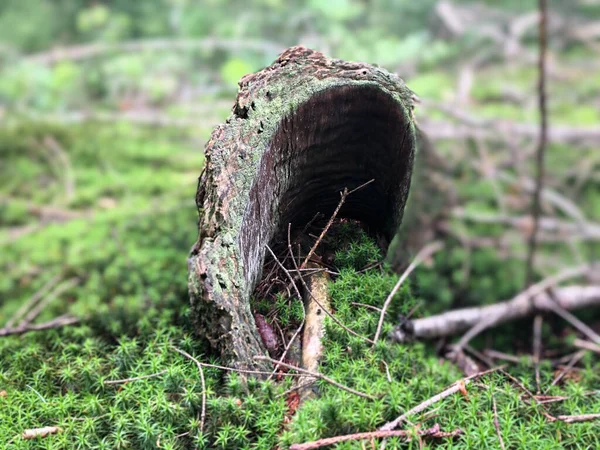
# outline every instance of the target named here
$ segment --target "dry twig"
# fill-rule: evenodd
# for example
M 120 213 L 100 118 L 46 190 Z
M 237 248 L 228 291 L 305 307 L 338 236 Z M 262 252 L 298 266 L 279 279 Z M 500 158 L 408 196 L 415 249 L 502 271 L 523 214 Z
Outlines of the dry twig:
M 168 370 L 166 369 L 159 372 L 147 375 L 123 379 L 113 380 L 105 380 L 102 384 L 109 385 L 122 384 L 140 380 L 153 378 L 161 376 L 168 372 Z
M 458 429 L 448 432 L 441 431 L 439 425 L 435 424 L 432 428 L 424 430 L 413 430 L 377 431 L 351 434 L 322 439 L 316 441 L 300 444 L 294 444 L 290 446 L 290 450 L 311 450 L 348 441 L 355 441 L 359 440 L 396 437 L 403 437 L 409 439 L 414 436 L 418 437 L 441 438 L 452 438 L 461 435 L 463 431 Z
M 381 333 L 386 312 L 393 298 L 403 283 L 414 270 L 417 267 L 426 259 L 428 258 L 443 247 L 442 243 L 438 241 L 434 241 L 424 247 L 419 251 L 414 259 L 401 276 L 386 299 L 382 308 L 380 315 L 376 332 L 372 342 L 374 346 L 377 342 Z
M 576 363 L 585 355 L 585 351 L 582 350 L 577 352 L 573 355 L 568 363 L 561 371 L 552 382 L 550 387 L 555 386 Z M 551 388 L 548 388 L 547 392 Z
M 492 402 L 494 417 L 494 424 L 497 434 L 499 442 L 500 448 L 503 450 L 505 449 L 505 447 L 500 428 L 497 409 L 497 406 L 495 398 L 492 391 Z
M 173 347 L 173 349 L 179 353 L 192 361 L 197 365 L 200 375 L 201 382 L 202 386 L 202 402 L 200 422 L 200 432 L 203 432 L 204 428 L 206 413 L 206 399 L 207 395 L 205 378 L 203 368 L 203 364 L 198 360 L 194 357 L 188 353 L 180 349 Z
M 30 324 L 20 325 L 16 327 L 0 329 L 0 337 L 12 335 L 21 335 L 29 332 L 40 331 L 58 328 L 79 323 L 80 319 L 69 315 L 63 315 L 56 318 L 40 324 Z
M 329 220 L 316 241 L 311 248 L 304 260 L 300 266 L 300 269 L 304 269 L 306 265 L 316 250 L 316 249 L 328 231 L 348 196 L 372 183 L 375 179 L 372 179 L 355 188 L 350 191 L 346 188 L 340 193 L 340 200 L 336 208 L 332 214 Z
M 344 385 L 320 373 L 311 371 L 289 364 L 279 361 L 273 359 L 266 356 L 255 356 L 254 359 L 258 361 L 265 361 L 270 362 L 274 364 L 278 364 L 289 369 L 294 370 L 300 373 L 300 374 L 309 375 L 313 377 L 321 379 L 326 382 L 341 389 L 358 396 L 372 400 L 376 400 L 379 398 L 374 396 L 355 390 Z
M 318 273 L 320 274 L 310 276 L 309 280 L 307 284 L 310 291 L 306 293 L 305 304 L 305 323 L 302 342 L 302 366 L 309 371 L 315 372 L 319 372 L 319 362 L 322 357 L 323 351 L 323 346 L 322 341 L 325 331 L 324 327 L 325 316 L 322 312 L 320 304 L 331 310 L 328 286 L 330 278 L 327 273 Z M 308 386 L 299 392 L 301 402 L 311 396 L 313 392 Z M 318 304 L 313 299 L 320 299 Z M 306 377 L 310 380 L 315 381 L 312 377 Z M 299 378 L 299 383 L 302 383 L 303 378 Z M 312 265 L 317 263 L 308 263 Z
M 281 269 L 285 272 L 287 276 L 294 288 L 298 297 L 298 301 L 302 301 L 302 297 L 298 288 L 293 278 L 290 273 L 285 267 L 278 259 L 275 254 L 267 244 L 267 249 Z M 306 316 L 306 310 L 303 302 L 303 310 L 304 316 L 302 322 L 286 346 L 280 358 L 280 362 L 283 362 L 286 356 L 294 341 L 297 337 L 303 328 Z M 291 251 L 291 247 L 289 244 L 289 226 L 288 229 L 288 246 L 291 256 L 293 262 L 297 270 L 297 267 L 293 253 Z M 279 369 L 280 365 L 281 364 L 277 364 L 270 375 L 268 379 L 271 379 Z
M 392 421 L 387 423 L 378 429 L 382 431 L 388 431 L 393 430 L 409 417 L 425 410 L 434 404 L 456 393 L 461 391 L 474 379 L 476 379 L 488 374 L 502 369 L 503 366 L 499 366 L 473 375 L 459 380 L 454 383 L 448 388 L 407 411 Z
M 526 268 L 526 288 L 530 285 L 533 279 L 534 269 L 534 261 L 537 244 L 537 235 L 539 228 L 539 220 L 541 212 L 541 197 L 544 181 L 544 162 L 547 139 L 548 123 L 546 100 L 546 58 L 547 36 L 547 9 L 546 0 L 539 0 L 539 45 L 538 94 L 540 121 L 540 129 L 539 142 L 536 154 L 536 181 L 532 207 L 533 227 L 529 236 L 527 261 Z
M 537 393 L 540 394 L 541 390 L 540 373 L 539 366 L 541 358 L 542 348 L 542 333 L 543 317 L 541 314 L 537 314 L 534 319 L 533 346 L 533 358 L 535 370 L 535 374 Z

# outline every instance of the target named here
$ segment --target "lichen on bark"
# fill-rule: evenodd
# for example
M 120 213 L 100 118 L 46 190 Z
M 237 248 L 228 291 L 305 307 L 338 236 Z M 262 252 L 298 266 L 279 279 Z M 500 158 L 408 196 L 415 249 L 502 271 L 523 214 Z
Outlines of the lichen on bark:
M 274 63 L 261 71 L 242 78 L 237 98 L 227 121 L 214 129 L 205 149 L 206 166 L 199 180 L 197 203 L 199 211 L 199 237 L 188 259 L 190 296 L 198 330 L 228 362 L 239 367 L 257 367 L 254 356 L 265 352 L 255 326 L 250 306 L 250 296 L 260 277 L 266 247 L 287 225 L 302 226 L 317 212 L 329 215 L 338 203 L 340 189 L 355 187 L 371 179 L 376 180 L 350 197 L 339 214 L 365 222 L 389 243 L 398 230 L 409 188 L 413 157 L 416 145 L 416 131 L 413 114 L 414 95 L 399 77 L 373 65 L 330 59 L 320 53 L 301 47 L 293 47 L 282 53 Z

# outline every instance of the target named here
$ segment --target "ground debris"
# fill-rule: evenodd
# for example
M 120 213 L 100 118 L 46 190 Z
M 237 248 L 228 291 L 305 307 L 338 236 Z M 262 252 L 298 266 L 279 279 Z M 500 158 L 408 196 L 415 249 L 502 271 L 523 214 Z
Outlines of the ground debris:
M 45 427 L 24 430 L 21 435 L 22 439 L 29 440 L 39 438 L 43 438 L 53 434 L 57 434 L 63 431 L 62 428 L 55 426 L 49 426 Z

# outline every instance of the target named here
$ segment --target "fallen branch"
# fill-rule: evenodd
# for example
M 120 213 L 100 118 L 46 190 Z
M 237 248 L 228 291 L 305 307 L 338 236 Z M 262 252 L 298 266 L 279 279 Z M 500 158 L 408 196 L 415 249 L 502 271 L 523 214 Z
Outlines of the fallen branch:
M 527 295 L 522 294 L 509 301 L 478 307 L 460 309 L 425 318 L 405 321 L 398 326 L 391 332 L 390 337 L 399 342 L 405 342 L 412 339 L 428 339 L 458 334 L 481 323 L 486 323 L 481 331 L 486 328 L 529 316 L 538 311 L 552 311 L 552 300 L 546 292 L 539 292 L 529 301 L 531 294 Z M 595 306 L 600 306 L 600 286 L 569 286 L 554 290 L 556 300 L 563 309 L 572 310 Z
M 384 431 L 365 432 L 327 438 L 311 442 L 300 444 L 294 444 L 290 446 L 290 450 L 311 450 L 348 441 L 354 441 L 370 439 L 397 437 L 401 437 L 409 439 L 413 436 L 435 438 L 453 438 L 464 433 L 458 428 L 449 432 L 445 432 L 440 430 L 439 424 L 435 424 L 432 428 L 424 430 L 406 430 Z
M 552 312 L 559 316 L 579 331 L 589 339 L 596 344 L 600 345 L 600 336 L 590 327 L 584 323 L 571 313 L 560 306 L 555 300 L 554 303 L 549 305 Z M 549 294 L 552 300 L 554 300 L 554 295 L 552 290 L 549 290 L 548 294 Z
M 266 356 L 255 356 L 254 359 L 258 361 L 264 361 L 279 365 L 298 372 L 305 375 L 309 375 L 315 378 L 321 379 L 326 382 L 347 392 L 351 393 L 360 397 L 365 398 L 372 400 L 376 400 L 379 398 L 374 396 L 352 389 L 320 373 L 307 370 L 293 365 L 278 361 Z
M 556 285 L 562 282 L 582 275 L 589 272 L 589 266 L 584 265 L 574 268 L 565 270 L 557 274 L 551 276 L 541 281 L 534 285 L 530 286 L 523 292 L 513 299 L 511 303 L 521 308 L 527 307 L 526 303 L 532 306 L 532 298 L 545 291 L 552 301 L 553 300 L 551 292 L 546 292 Z M 456 346 L 459 351 L 465 346 L 476 336 L 489 327 L 496 325 L 497 321 L 502 318 L 496 316 L 488 316 L 468 330 Z M 547 307 L 551 309 L 554 305 L 548 303 Z
M 380 315 L 376 332 L 373 341 L 373 346 L 376 344 L 380 336 L 387 309 L 389 306 L 393 298 L 403 283 L 414 270 L 417 267 L 426 259 L 428 258 L 443 247 L 442 242 L 434 241 L 423 248 L 419 251 L 414 259 L 401 276 L 386 299 L 382 308 Z

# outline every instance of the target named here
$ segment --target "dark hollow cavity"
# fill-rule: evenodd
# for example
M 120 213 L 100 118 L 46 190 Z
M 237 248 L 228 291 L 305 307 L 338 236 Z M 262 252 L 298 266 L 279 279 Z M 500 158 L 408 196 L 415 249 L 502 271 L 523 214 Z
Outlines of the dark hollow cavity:
M 284 239 L 289 222 L 294 228 L 303 227 L 317 213 L 330 217 L 340 200 L 340 192 L 345 188 L 351 190 L 374 178 L 372 183 L 348 196 L 338 216 L 357 220 L 368 226 L 370 232 L 382 236 L 388 244 L 398 230 L 409 185 L 414 145 L 414 128 L 407 116 L 408 112 L 386 92 L 375 86 L 363 86 L 334 87 L 315 94 L 292 114 L 283 119 L 261 159 L 241 228 L 240 245 L 248 285 L 253 289 L 261 274 L 265 245 L 275 239 Z

